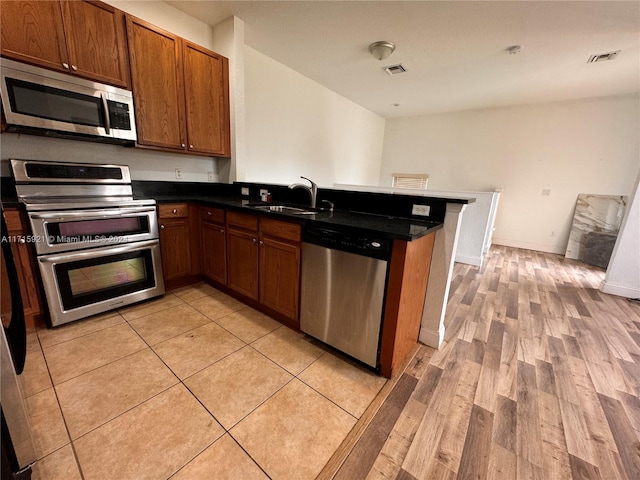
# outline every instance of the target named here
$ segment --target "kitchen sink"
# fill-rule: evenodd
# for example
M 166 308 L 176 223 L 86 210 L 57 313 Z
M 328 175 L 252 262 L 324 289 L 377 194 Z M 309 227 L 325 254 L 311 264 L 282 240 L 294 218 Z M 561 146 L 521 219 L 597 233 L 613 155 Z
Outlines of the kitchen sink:
M 310 215 L 317 214 L 319 211 L 309 209 L 280 205 L 259 205 L 251 207 L 257 210 L 269 212 L 277 212 L 290 214 L 305 215 Z

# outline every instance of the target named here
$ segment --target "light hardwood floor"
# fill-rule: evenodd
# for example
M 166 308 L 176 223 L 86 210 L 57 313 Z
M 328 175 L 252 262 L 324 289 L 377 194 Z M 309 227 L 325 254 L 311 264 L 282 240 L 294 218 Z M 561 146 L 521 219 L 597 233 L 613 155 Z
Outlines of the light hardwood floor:
M 334 477 L 338 479 L 352 480 L 368 478 L 426 479 L 530 479 L 539 480 L 575 479 L 640 480 L 640 305 L 623 298 L 605 294 L 598 290 L 604 271 L 555 255 L 494 245 L 481 272 L 478 268 L 456 263 L 447 316 L 447 336 L 439 351 L 421 345 L 411 364 L 399 378 Z

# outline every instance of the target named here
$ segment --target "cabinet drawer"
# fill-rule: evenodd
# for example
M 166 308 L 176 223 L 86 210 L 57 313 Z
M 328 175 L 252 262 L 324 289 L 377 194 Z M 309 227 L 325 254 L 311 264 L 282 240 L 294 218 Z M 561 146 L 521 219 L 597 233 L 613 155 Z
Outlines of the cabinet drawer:
M 238 227 L 247 230 L 254 231 L 258 231 L 258 216 L 254 214 L 251 214 L 233 211 L 229 211 L 227 214 L 227 225 Z
M 224 224 L 225 216 L 225 212 L 223 209 L 211 207 L 200 207 L 200 218 L 205 221 L 211 221 L 209 222 Z
M 262 235 L 296 242 L 300 242 L 301 238 L 301 226 L 295 223 L 277 220 L 270 218 L 260 218 L 260 231 Z
M 183 218 L 188 217 L 188 204 L 158 204 L 159 218 Z

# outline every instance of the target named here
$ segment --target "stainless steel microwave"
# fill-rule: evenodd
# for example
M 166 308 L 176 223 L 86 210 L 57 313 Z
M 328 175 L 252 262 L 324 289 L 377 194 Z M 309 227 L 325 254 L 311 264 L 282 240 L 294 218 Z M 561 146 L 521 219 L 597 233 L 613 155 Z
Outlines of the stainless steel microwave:
M 133 144 L 137 140 L 132 92 L 123 89 L 1 58 L 0 60 L 1 74 L 0 95 L 8 131 L 55 136 L 69 137 L 113 143 Z

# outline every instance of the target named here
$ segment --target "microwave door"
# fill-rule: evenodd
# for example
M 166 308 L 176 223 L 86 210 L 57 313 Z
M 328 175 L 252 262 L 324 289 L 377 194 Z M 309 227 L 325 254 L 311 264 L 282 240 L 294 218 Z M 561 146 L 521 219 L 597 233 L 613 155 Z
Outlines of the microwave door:
M 135 122 L 132 92 L 123 89 L 15 62 L 4 58 L 0 59 L 1 71 L 0 93 L 8 131 L 67 137 L 84 136 L 93 140 L 113 143 L 132 144 L 136 139 Z
M 99 95 L 94 97 L 95 92 L 90 90 L 84 91 L 73 91 L 14 78 L 6 77 L 4 82 L 7 89 L 9 106 L 5 108 L 7 123 L 36 128 L 55 130 L 92 135 L 106 135 L 105 118 L 103 103 Z

